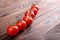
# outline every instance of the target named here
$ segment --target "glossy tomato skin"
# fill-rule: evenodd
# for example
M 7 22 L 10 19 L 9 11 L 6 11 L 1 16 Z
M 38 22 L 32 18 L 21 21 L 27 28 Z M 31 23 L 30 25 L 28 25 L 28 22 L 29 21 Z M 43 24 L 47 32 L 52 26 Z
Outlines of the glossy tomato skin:
M 27 26 L 30 26 L 32 24 L 33 20 L 32 18 L 28 16 L 24 16 L 23 20 L 27 23 Z
M 25 16 L 31 16 L 33 19 L 35 17 L 34 12 L 30 10 L 26 12 L 25 11 Z
M 25 21 L 23 20 L 20 21 L 15 24 L 18 26 L 18 27 L 20 31 L 24 31 L 25 30 L 27 25 Z
M 18 26 L 8 26 L 7 31 L 8 36 L 14 36 L 18 35 L 19 31 L 19 30 Z
M 32 11 L 31 10 L 30 15 L 33 19 L 35 16 L 34 12 Z

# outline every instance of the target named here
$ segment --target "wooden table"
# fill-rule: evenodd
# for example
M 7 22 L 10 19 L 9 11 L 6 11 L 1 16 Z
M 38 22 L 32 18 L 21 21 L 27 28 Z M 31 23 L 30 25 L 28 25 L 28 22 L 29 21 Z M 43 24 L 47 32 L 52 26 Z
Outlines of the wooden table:
M 60 4 L 59 3 L 60 3 L 60 1 L 59 0 L 39 0 L 39 1 L 37 0 L 36 2 L 35 0 L 31 0 L 32 1 L 28 0 L 28 1 L 24 2 L 22 0 L 23 4 L 22 3 L 20 3 L 22 5 L 16 8 L 17 9 L 15 12 L 12 13 L 5 16 L 1 16 L 1 19 L 0 20 L 1 20 L 0 26 L 1 26 L 0 29 L 1 31 L 0 31 L 0 40 L 55 40 L 55 39 L 58 40 L 57 38 L 60 38 L 55 36 L 55 33 L 52 31 L 52 33 L 51 33 L 51 30 L 57 30 L 57 29 L 55 29 L 56 27 L 59 28 L 60 27 L 60 24 L 59 23 L 60 23 Z M 29 9 L 29 8 L 32 5 L 32 3 L 38 3 L 39 4 L 40 10 L 38 11 L 38 13 L 34 19 L 33 23 L 24 32 L 19 33 L 16 37 L 8 37 L 6 33 L 6 28 L 7 28 L 7 26 L 9 25 L 8 22 L 12 24 L 12 23 L 15 23 L 19 18 L 22 19 L 24 15 L 24 12 Z M 54 34 L 53 36 L 55 36 L 54 38 L 53 37 L 51 38 L 51 36 L 50 35 L 53 33 Z M 28 3 L 30 3 L 30 5 Z M 23 5 L 25 6 L 23 7 Z M 55 32 L 58 33 L 58 32 Z M 25 8 L 25 7 L 27 7 Z M 7 19 L 5 20 L 5 19 Z M 6 23 L 4 24 L 4 23 Z M 56 25 L 58 25 L 56 26 Z M 57 36 L 59 36 L 57 35 Z M 22 7 L 22 8 L 21 8 Z M 2 24 L 3 24 L 3 25 Z M 58 30 L 59 31 L 59 30 Z M 49 36 L 50 36 L 50 37 Z

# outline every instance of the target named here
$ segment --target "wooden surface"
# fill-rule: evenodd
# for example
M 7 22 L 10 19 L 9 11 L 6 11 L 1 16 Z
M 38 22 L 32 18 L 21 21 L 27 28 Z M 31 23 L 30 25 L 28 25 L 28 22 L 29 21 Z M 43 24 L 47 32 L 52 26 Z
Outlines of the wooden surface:
M 8 11 L 4 11 L 2 14 L 0 12 L 1 16 L 0 16 L 0 29 L 1 31 L 0 31 L 0 40 L 59 40 L 59 36 L 60 36 L 59 34 L 59 32 L 56 31 L 56 32 L 53 31 L 51 30 L 57 30 L 60 27 L 60 24 L 59 23 L 60 23 L 60 1 L 59 0 L 36 0 L 36 1 L 35 0 L 26 0 L 26 2 L 22 0 L 22 1 L 19 1 L 20 3 L 20 5 L 17 8 L 16 7 L 12 9 L 11 11 L 16 8 L 16 10 L 13 12 L 8 13 Z M 8 24 L 8 21 L 11 24 L 15 23 L 18 19 L 22 19 L 24 15 L 24 12 L 29 9 L 30 6 L 32 5 L 32 3 L 38 3 L 39 4 L 40 10 L 38 11 L 38 13 L 34 19 L 33 23 L 24 32 L 19 33 L 16 37 L 8 37 L 6 33 L 6 29 L 9 24 Z M 52 35 L 52 33 L 54 34 L 53 36 L 55 36 L 55 37 L 49 36 Z M 57 33 L 57 36 L 55 36 L 55 33 Z M 5 13 L 4 12 L 6 12 L 6 15 L 4 16 Z M 30 5 L 28 3 L 30 3 Z M 58 25 L 56 26 L 56 25 Z M 8 10 L 8 9 L 7 9 Z M 59 30 L 58 30 L 59 31 Z M 51 32 L 52 31 L 52 32 Z

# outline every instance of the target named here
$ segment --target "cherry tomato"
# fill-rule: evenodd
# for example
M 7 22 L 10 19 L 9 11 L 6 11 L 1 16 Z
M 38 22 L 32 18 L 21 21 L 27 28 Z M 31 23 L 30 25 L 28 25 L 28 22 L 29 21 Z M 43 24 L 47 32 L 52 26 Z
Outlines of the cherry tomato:
M 34 3 L 31 7 L 31 9 L 33 8 L 37 8 L 35 9 L 39 10 L 39 6 L 35 4 Z
M 23 20 L 27 23 L 27 26 L 30 26 L 32 24 L 33 20 L 32 18 L 28 16 L 24 16 Z
M 18 26 L 8 26 L 7 30 L 7 34 L 10 36 L 14 36 L 18 35 L 19 31 L 19 30 Z
M 27 25 L 25 21 L 23 20 L 20 21 L 15 24 L 19 27 L 20 32 L 21 31 L 24 31 L 25 30 Z
M 34 13 L 34 15 L 36 15 L 38 11 L 34 6 L 32 9 L 31 7 L 31 11 L 35 12 Z
M 35 17 L 34 12 L 30 10 L 25 12 L 25 16 L 31 16 L 33 19 Z

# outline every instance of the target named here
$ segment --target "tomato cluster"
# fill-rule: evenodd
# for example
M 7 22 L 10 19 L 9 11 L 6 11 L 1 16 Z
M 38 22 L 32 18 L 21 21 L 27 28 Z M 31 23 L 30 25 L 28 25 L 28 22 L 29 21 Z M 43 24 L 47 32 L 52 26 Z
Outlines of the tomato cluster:
M 18 35 L 19 31 L 24 31 L 27 27 L 31 25 L 33 21 L 33 19 L 36 15 L 39 9 L 38 5 L 32 5 L 30 9 L 29 10 L 25 12 L 23 19 L 17 22 L 16 21 L 16 25 L 10 26 L 7 27 L 7 34 L 10 36 L 14 36 Z

